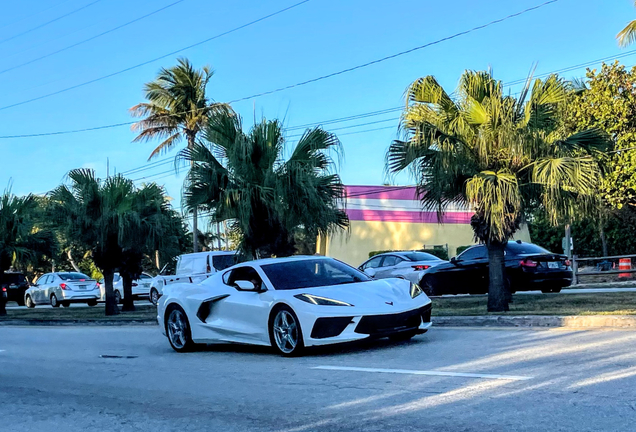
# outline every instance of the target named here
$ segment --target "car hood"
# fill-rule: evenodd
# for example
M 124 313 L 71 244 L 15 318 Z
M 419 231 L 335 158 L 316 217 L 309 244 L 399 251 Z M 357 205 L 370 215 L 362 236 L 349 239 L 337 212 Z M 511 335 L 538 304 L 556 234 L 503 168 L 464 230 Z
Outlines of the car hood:
M 413 300 L 410 295 L 410 282 L 402 279 L 381 279 L 371 281 L 330 286 L 290 290 L 288 291 L 296 295 L 305 293 L 336 300 L 344 301 L 355 306 L 364 307 L 368 307 L 395 312 L 399 307 L 403 306 L 409 308 L 413 306 Z M 423 301 L 427 297 L 423 293 L 417 298 L 421 297 Z

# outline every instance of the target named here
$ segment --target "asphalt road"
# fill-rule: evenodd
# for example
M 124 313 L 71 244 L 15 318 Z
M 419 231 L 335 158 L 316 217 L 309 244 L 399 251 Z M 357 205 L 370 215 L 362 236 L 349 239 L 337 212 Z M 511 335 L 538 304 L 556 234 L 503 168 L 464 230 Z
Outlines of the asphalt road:
M 307 431 L 479 431 L 634 431 L 636 414 L 636 331 L 607 331 L 435 329 L 406 343 L 396 344 L 383 341 L 312 351 L 302 358 L 281 358 L 266 349 L 237 346 L 215 346 L 190 354 L 175 354 L 156 327 L 0 327 L 0 428 L 3 432 L 178 431 L 268 431 L 292 432 Z M 132 358 L 104 358 L 100 355 Z

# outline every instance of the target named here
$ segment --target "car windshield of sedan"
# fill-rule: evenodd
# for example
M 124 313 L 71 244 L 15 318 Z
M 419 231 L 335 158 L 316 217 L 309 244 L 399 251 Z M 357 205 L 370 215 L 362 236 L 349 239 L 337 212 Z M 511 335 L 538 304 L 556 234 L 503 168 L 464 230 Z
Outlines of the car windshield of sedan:
M 58 274 L 61 280 L 67 281 L 82 280 L 86 280 L 90 279 L 90 277 L 84 274 L 78 273 L 60 273 Z
M 411 261 L 424 261 L 439 260 L 439 258 L 431 254 L 426 253 L 422 252 L 408 252 L 406 253 L 400 254 L 405 257 Z
M 541 247 L 534 244 L 527 243 L 523 243 L 509 242 L 506 247 L 510 252 L 516 255 L 535 254 L 541 254 L 552 253 L 547 250 Z
M 335 260 L 329 259 L 309 259 L 305 260 L 299 260 L 263 265 L 261 267 L 269 279 L 276 290 L 284 290 L 319 287 L 370 281 L 371 279 L 363 273 L 345 264 Z

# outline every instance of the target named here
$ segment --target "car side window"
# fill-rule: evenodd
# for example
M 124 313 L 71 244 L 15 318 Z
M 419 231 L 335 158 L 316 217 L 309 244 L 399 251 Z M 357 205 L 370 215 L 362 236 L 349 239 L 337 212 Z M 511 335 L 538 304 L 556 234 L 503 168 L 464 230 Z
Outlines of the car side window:
M 257 290 L 261 289 L 263 282 L 260 276 L 256 270 L 252 267 L 248 266 L 245 266 L 234 269 L 223 276 L 224 282 L 225 283 L 230 286 L 234 286 L 235 282 L 240 281 L 247 281 L 252 282 Z M 227 275 L 227 282 L 225 280 Z
M 480 246 L 475 246 L 465 251 L 457 257 L 460 260 L 479 260 L 487 258 L 486 249 L 484 245 L 478 245 Z
M 380 267 L 382 259 L 385 258 L 382 256 L 377 256 L 379 257 L 375 257 L 370 260 L 363 266 L 363 270 L 365 269 L 372 268 L 376 268 Z
M 47 279 L 48 279 L 48 275 L 42 275 L 41 277 L 37 279 L 36 284 L 37 285 L 41 285 L 45 284 Z
M 187 257 L 184 256 L 180 257 L 177 265 L 177 269 L 176 273 L 177 275 L 188 274 L 192 273 L 192 257 Z
M 389 256 L 385 256 L 384 260 L 382 263 L 382 267 L 386 267 L 398 265 L 397 264 L 402 261 L 399 257 L 391 255 Z

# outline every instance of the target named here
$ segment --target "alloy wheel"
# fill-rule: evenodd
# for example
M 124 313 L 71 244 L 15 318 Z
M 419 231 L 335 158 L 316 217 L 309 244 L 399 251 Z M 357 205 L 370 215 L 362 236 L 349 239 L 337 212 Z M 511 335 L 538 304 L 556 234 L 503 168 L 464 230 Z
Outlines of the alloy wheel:
M 273 331 L 276 344 L 280 351 L 286 354 L 292 353 L 297 347 L 299 340 L 299 329 L 295 317 L 287 310 L 282 310 L 278 311 L 273 324 Z
M 155 305 L 155 307 L 158 303 L 158 300 L 159 298 L 157 290 L 153 289 L 152 291 L 151 289 L 150 297 L 151 303 Z
M 178 309 L 171 310 L 168 320 L 167 329 L 170 340 L 174 347 L 180 350 L 185 348 L 187 343 L 187 322 L 184 315 L 182 311 Z

